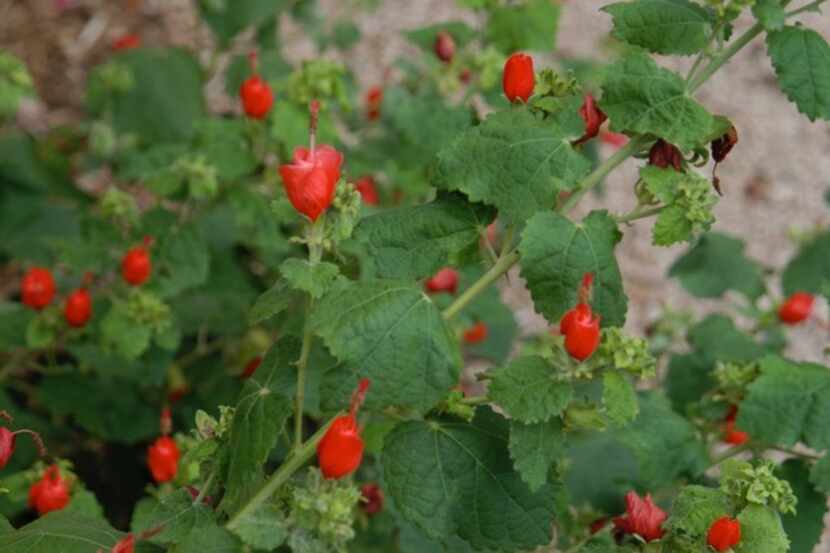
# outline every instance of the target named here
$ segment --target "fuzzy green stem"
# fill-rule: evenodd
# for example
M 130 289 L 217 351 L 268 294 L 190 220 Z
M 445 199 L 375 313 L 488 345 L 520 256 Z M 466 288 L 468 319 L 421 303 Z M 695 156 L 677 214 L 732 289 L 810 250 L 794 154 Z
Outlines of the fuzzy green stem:
M 303 419 L 305 387 L 305 372 L 310 354 L 313 337 L 313 333 L 310 323 L 310 319 L 312 304 L 312 300 L 310 296 L 307 303 L 302 344 L 300 357 L 297 363 L 297 381 L 295 419 L 294 440 L 294 450 L 298 450 L 302 446 L 303 440 Z
M 582 181 L 560 207 L 559 212 L 566 213 L 578 204 L 586 192 L 598 184 L 614 169 L 630 157 L 636 153 L 649 142 L 648 138 L 640 136 L 631 139 L 626 145 L 621 148 L 599 166 Z
M 668 206 L 662 205 L 660 206 L 639 206 L 632 210 L 626 214 L 615 216 L 614 219 L 617 223 L 629 223 L 639 219 L 646 218 L 658 214 Z
M 197 496 L 193 501 L 193 505 L 198 505 L 204 498 L 207 494 L 212 485 L 216 475 L 215 469 L 210 475 L 203 485 Z
M 751 449 L 753 444 L 747 443 L 741 445 L 731 448 L 727 450 L 720 455 L 713 457 L 710 464 L 709 468 L 712 468 L 718 465 L 724 461 L 740 454 Z
M 710 63 L 696 76 L 688 83 L 687 90 L 689 94 L 693 93 L 738 52 L 761 33 L 764 29 L 761 23 L 756 23 L 742 35 L 733 42 L 730 46 L 714 57 Z
M 798 452 L 794 450 L 780 447 L 774 447 L 768 447 L 770 449 L 805 459 L 814 461 L 818 461 L 823 457 L 814 455 L 807 453 Z
M 235 528 L 244 517 L 254 512 L 259 506 L 265 502 L 285 483 L 290 479 L 292 475 L 314 456 L 318 444 L 336 417 L 343 414 L 338 413 L 315 433 L 312 437 L 299 448 L 294 450 L 277 471 L 273 473 L 258 492 L 233 516 L 229 520 L 226 525 L 230 529 Z
M 465 397 L 460 400 L 461 403 L 467 405 L 481 405 L 486 404 L 490 402 L 489 398 L 486 396 L 476 396 L 472 397 Z
M 814 10 L 820 7 L 826 0 L 816 0 L 812 2 L 794 10 L 786 13 L 785 16 L 787 18 L 794 16 L 807 11 Z
M 508 271 L 519 259 L 519 254 L 517 250 L 513 250 L 499 259 L 482 277 L 467 289 L 449 306 L 444 310 L 442 314 L 445 320 L 449 320 L 456 316 L 461 310 L 500 277 Z

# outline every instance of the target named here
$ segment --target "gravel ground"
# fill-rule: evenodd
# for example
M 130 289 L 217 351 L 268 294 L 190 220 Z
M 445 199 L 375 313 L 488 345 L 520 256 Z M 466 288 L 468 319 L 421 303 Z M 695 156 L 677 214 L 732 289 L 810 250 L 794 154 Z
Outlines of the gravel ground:
M 716 209 L 717 221 L 714 228 L 744 238 L 749 255 L 774 268 L 782 267 L 795 250 L 789 235 L 830 223 L 821 195 L 830 185 L 830 127 L 824 122 L 811 123 L 779 92 L 761 39 L 757 39 L 699 91 L 698 97 L 711 111 L 729 116 L 738 129 L 741 141 L 718 171 L 726 193 Z M 34 129 L 76 117 L 80 106 L 86 68 L 104 58 L 112 41 L 126 31 L 140 31 L 146 44 L 175 44 L 192 46 L 205 56 L 212 40 L 195 15 L 191 0 L 86 0 L 74 2 L 78 6 L 58 16 L 52 0 L 1 0 L 0 4 L 0 45 L 24 57 L 35 76 L 43 103 L 29 103 L 21 115 L 21 123 Z M 366 87 L 383 81 L 386 70 L 396 59 L 416 52 L 400 35 L 401 31 L 455 18 L 477 25 L 477 17 L 446 0 L 384 0 L 374 12 L 359 14 L 355 19 L 363 39 L 343 57 Z M 657 248 L 650 245 L 650 221 L 640 221 L 627 228 L 618 255 L 630 303 L 628 328 L 639 334 L 659 313 L 663 304 L 704 312 L 719 308 L 719 303 L 694 301 L 675 283 L 666 279 L 667 268 L 686 247 Z M 572 0 L 565 5 L 557 41 L 557 56 L 602 57 L 601 41 L 610 29 L 610 17 L 597 11 L 607 0 Z M 612 206 L 613 211 L 624 212 L 634 204 L 631 189 L 636 177 L 635 163 L 629 163 L 607 180 L 605 198 L 589 198 L 584 209 Z M 547 323 L 536 315 L 517 275 L 503 291 L 526 333 L 544 331 Z M 821 351 L 828 342 L 827 332 L 814 325 L 792 330 L 794 358 L 827 362 Z M 291 59 L 297 60 L 315 55 L 313 44 L 300 28 L 285 23 L 282 32 Z M 235 103 L 224 95 L 218 79 L 209 86 L 211 106 L 225 110 Z M 345 14 L 352 2 L 345 0 L 321 0 L 323 12 L 334 18 Z M 830 38 L 830 17 L 809 13 L 800 19 Z M 688 69 L 691 59 L 667 58 L 660 62 L 678 70 Z M 815 551 L 830 551 L 828 536 Z M 820 315 L 827 320 L 827 305 L 820 305 Z M 246 49 L 244 36 L 237 45 L 240 52 Z

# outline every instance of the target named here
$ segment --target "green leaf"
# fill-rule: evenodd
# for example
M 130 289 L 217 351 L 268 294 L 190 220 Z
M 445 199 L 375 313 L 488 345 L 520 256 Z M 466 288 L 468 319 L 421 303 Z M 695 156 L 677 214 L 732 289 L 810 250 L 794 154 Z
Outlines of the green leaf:
M 36 317 L 32 310 L 25 308 L 22 304 L 3 301 L 0 301 L 0 347 L 5 351 L 11 351 L 16 347 L 22 346 L 26 344 L 25 332 L 31 320 Z
M 702 236 L 696 244 L 673 264 L 669 271 L 670 276 L 678 278 L 685 289 L 696 297 L 711 298 L 719 297 L 729 290 L 736 290 L 750 298 L 756 298 L 765 291 L 762 268 L 759 264 L 744 255 L 744 241 L 713 231 Z
M 830 46 L 817 31 L 798 26 L 785 26 L 782 30 L 770 32 L 767 36 L 767 51 L 777 75 L 779 86 L 788 98 L 795 103 L 799 111 L 804 114 L 812 121 L 818 118 L 830 120 Z
M 485 32 L 487 39 L 503 52 L 513 52 L 521 50 L 529 50 L 548 51 L 553 50 L 556 44 L 557 28 L 561 9 L 558 3 L 551 2 L 547 0 L 529 0 L 522 4 L 500 7 L 491 10 Z
M 511 421 L 510 426 L 509 449 L 510 455 L 513 460 L 515 468 L 533 492 L 538 491 L 548 481 L 551 467 L 563 457 L 565 452 L 564 436 L 561 421 L 557 418 L 552 418 L 549 422 L 533 424 L 525 424 L 515 421 Z
M 331 286 L 339 274 L 339 266 L 326 262 L 311 263 L 307 260 L 296 258 L 288 258 L 280 267 L 280 272 L 290 286 L 296 290 L 304 291 L 316 299 L 320 298 Z
M 195 58 L 186 50 L 177 48 L 140 48 L 118 54 L 116 60 L 127 67 L 132 75 L 133 85 L 129 91 L 112 95 L 109 101 L 112 111 L 113 126 L 119 133 L 136 133 L 144 142 L 172 142 L 188 139 L 192 136 L 195 123 L 205 115 L 205 104 L 202 92 L 202 70 Z
M 157 290 L 162 297 L 170 297 L 178 294 L 185 290 L 199 286 L 206 282 L 209 274 L 210 254 L 208 246 L 199 229 L 194 226 L 187 226 L 172 231 L 168 231 L 159 236 L 158 245 L 154 248 L 152 257 L 154 265 L 153 274 L 150 281 L 153 288 Z
M 433 181 L 436 185 L 446 189 L 463 191 L 473 202 L 482 202 L 498 208 L 500 215 L 514 221 L 529 219 L 536 212 L 553 206 L 560 190 L 572 188 L 591 168 L 591 162 L 572 148 L 571 140 L 576 137 L 548 122 L 538 120 L 525 109 L 512 109 L 494 113 L 478 126 L 465 132 L 450 145 L 438 153 L 438 161 Z
M 716 386 L 716 382 L 712 374 L 715 362 L 706 355 L 698 351 L 686 354 L 673 354 L 669 362 L 665 385 L 667 395 L 671 399 L 673 408 L 683 414 L 689 405 L 700 400 L 705 393 Z
M 127 360 L 134 360 L 141 356 L 149 347 L 153 332 L 151 327 L 135 321 L 129 314 L 124 305 L 115 305 L 107 313 L 101 323 L 101 338 L 104 346 L 120 355 Z
M 785 294 L 789 295 L 798 291 L 804 291 L 814 293 L 822 293 L 824 284 L 830 281 L 830 258 L 827 254 L 830 249 L 830 232 L 825 232 L 803 245 L 795 257 L 789 262 L 782 275 L 782 285 Z
M 784 26 L 786 18 L 786 12 L 780 0 L 757 0 L 752 7 L 752 12 L 756 19 L 764 26 L 765 30 L 770 31 L 780 30 Z
M 694 349 L 712 361 L 740 362 L 751 361 L 763 356 L 765 352 L 764 348 L 749 336 L 736 328 L 733 321 L 729 317 L 718 314 L 711 314 L 688 330 L 687 339 Z
M 741 540 L 734 548 L 735 553 L 787 553 L 789 549 L 789 543 L 778 513 L 770 508 L 758 505 L 749 505 L 737 517 L 741 526 Z
M 243 550 L 239 541 L 236 537 L 227 530 L 214 524 L 210 526 L 195 529 L 183 540 L 176 547 L 176 553 L 238 553 Z
M 122 537 L 121 533 L 115 530 L 103 519 L 86 517 L 66 511 L 54 511 L 13 532 L 0 532 L 0 553 L 93 553 L 98 549 L 108 551 Z
M 432 274 L 442 267 L 450 264 L 464 250 L 478 247 L 482 231 L 493 219 L 495 214 L 492 209 L 469 202 L 460 194 L 446 194 L 429 203 L 389 210 L 373 215 L 362 220 L 356 230 L 356 238 L 367 244 L 371 261 L 374 265 L 378 276 L 386 278 L 409 278 L 418 279 Z
M 533 493 L 513 469 L 507 446 L 507 422 L 487 408 L 480 408 L 472 424 L 453 422 L 412 421 L 401 424 L 386 437 L 382 458 L 386 486 L 400 513 L 435 539 L 443 541 L 455 534 L 477 550 L 487 549 L 507 552 L 530 549 L 550 543 L 554 493 L 553 485 L 547 484 Z
M 635 418 L 639 412 L 639 406 L 636 393 L 630 381 L 621 373 L 614 371 L 606 371 L 603 376 L 603 393 L 602 400 L 606 416 L 614 426 L 624 426 Z
M 573 397 L 573 389 L 570 383 L 557 381 L 553 367 L 543 358 L 534 356 L 516 358 L 506 367 L 492 371 L 488 394 L 491 400 L 505 410 L 511 418 L 526 423 L 545 422 L 561 414 Z
M 688 421 L 673 411 L 666 397 L 656 392 L 640 393 L 640 413 L 633 423 L 616 433 L 616 438 L 633 452 L 639 466 L 639 472 L 637 479 L 643 489 L 657 489 L 669 484 L 682 474 L 698 475 L 708 466 L 708 458 L 704 446 L 698 439 L 695 427 Z
M 283 393 L 284 383 L 293 363 L 298 359 L 300 347 L 296 339 L 283 339 L 268 352 L 256 372 L 245 383 L 235 409 L 229 432 L 229 454 L 225 496 L 222 501 L 222 508 L 228 512 L 234 512 L 257 490 L 263 478 L 263 467 L 280 434 L 287 419 L 291 414 L 293 406 L 290 398 Z
M 285 7 L 286 3 L 282 0 L 235 0 L 231 2 L 202 1 L 198 2 L 199 10 L 202 17 L 213 31 L 221 46 L 226 47 L 237 34 L 249 27 L 256 26 L 265 22 L 268 18 L 279 14 Z
M 441 31 L 451 35 L 458 49 L 463 48 L 467 43 L 476 38 L 477 34 L 475 30 L 465 23 L 460 21 L 448 21 L 406 32 L 405 33 L 406 38 L 414 43 L 427 52 L 432 53 L 434 48 L 436 38 Z
M 830 495 L 830 456 L 826 452 L 823 457 L 813 465 L 810 475 L 810 480 L 817 489 L 826 494 Z
M 132 532 L 138 533 L 161 526 L 162 531 L 148 540 L 160 544 L 171 544 L 183 542 L 188 539 L 191 533 L 196 533 L 215 525 L 214 514 L 212 509 L 203 503 L 194 503 L 192 497 L 187 489 L 180 489 L 164 497 L 161 501 L 153 499 L 139 504 L 133 516 L 131 527 Z
M 277 315 L 289 307 L 297 296 L 291 291 L 286 281 L 280 279 L 268 290 L 259 296 L 254 304 L 248 314 L 248 320 L 251 325 L 257 324 L 273 317 Z
M 685 82 L 681 76 L 667 69 L 660 67 L 646 54 L 632 54 L 612 65 L 607 70 L 600 107 L 610 119 L 613 131 L 656 135 L 685 151 L 708 143 L 712 138 L 722 135 L 726 130 L 723 122 L 717 119 L 687 94 Z
M 270 504 L 265 504 L 254 511 L 236 520 L 232 529 L 235 534 L 246 544 L 255 549 L 271 551 L 282 545 L 289 535 L 283 515 L 278 508 Z
M 684 551 L 705 551 L 707 546 L 706 542 L 708 531 L 714 521 L 724 516 L 731 516 L 732 508 L 728 496 L 718 489 L 694 485 L 683 487 L 674 500 L 671 509 L 671 515 L 664 526 L 670 536 L 671 544 L 679 550 Z
M 623 499 L 624 494 L 638 486 L 637 478 L 639 470 L 637 460 L 630 449 L 614 438 L 611 432 L 580 433 L 573 437 L 569 437 L 567 458 L 569 463 L 565 477 L 571 504 L 576 505 L 588 504 L 606 513 L 617 513 L 625 510 Z
M 98 377 L 93 375 L 61 374 L 46 377 L 38 383 L 38 402 L 56 416 L 68 416 L 92 434 L 113 442 L 130 444 L 151 438 L 158 433 L 158 409 L 144 401 L 140 389 L 128 380 Z
M 332 400 L 347 404 L 348 398 L 360 378 L 369 377 L 372 387 L 366 399 L 366 405 L 372 409 L 392 404 L 412 407 L 425 411 L 434 406 L 457 383 L 461 361 L 456 341 L 431 298 L 410 285 L 386 281 L 365 281 L 361 282 L 346 282 L 336 287 L 320 301 L 312 316 L 312 325 L 330 350 L 342 363 L 332 371 L 338 378 L 324 380 L 324 393 Z
M 519 247 L 521 255 L 521 274 L 525 278 L 534 301 L 534 307 L 552 323 L 558 322 L 565 312 L 575 306 L 578 300 L 578 290 L 584 274 L 588 272 L 594 273 L 592 307 L 602 318 L 603 326 L 624 326 L 627 306 L 627 299 L 624 293 L 621 276 L 614 254 L 614 248 L 622 236 L 613 220 L 605 211 L 593 211 L 578 225 L 561 215 L 550 212 L 539 213 L 527 223 Z
M 249 132 L 247 122 L 240 120 L 210 118 L 198 124 L 194 145 L 205 158 L 210 165 L 216 168 L 218 176 L 222 179 L 235 181 L 251 174 L 256 170 L 258 162 L 253 149 L 248 142 L 247 133 Z
M 658 54 L 670 54 L 691 55 L 697 53 L 707 45 L 712 31 L 712 17 L 704 8 L 687 0 L 637 0 L 629 2 L 620 2 L 603 7 L 602 11 L 609 13 L 613 17 L 614 27 L 613 34 L 616 38 Z
M 830 417 L 830 372 L 825 366 L 809 363 L 796 363 L 774 356 L 767 356 L 760 361 L 761 375 L 748 387 L 747 396 L 742 402 L 736 425 L 750 434 L 752 438 L 767 444 L 789 447 L 800 441 L 815 449 L 830 449 L 830 426 L 826 425 Z
M 821 539 L 824 526 L 823 520 L 827 510 L 827 496 L 816 492 L 810 484 L 809 477 L 809 470 L 801 460 L 791 459 L 780 465 L 780 475 L 789 482 L 798 500 L 796 514 L 787 513 L 780 517 L 785 531 L 790 540 L 790 548 L 789 553 L 811 553 Z

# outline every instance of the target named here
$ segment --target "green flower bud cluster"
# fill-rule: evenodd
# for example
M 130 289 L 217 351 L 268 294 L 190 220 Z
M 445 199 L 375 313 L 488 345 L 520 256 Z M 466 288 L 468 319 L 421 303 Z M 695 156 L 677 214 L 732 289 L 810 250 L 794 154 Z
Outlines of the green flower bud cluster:
M 701 178 L 692 178 L 683 180 L 679 187 L 673 204 L 683 210 L 686 219 L 689 223 L 693 234 L 708 231 L 715 220 L 712 209 L 719 199 L 713 194 L 709 181 Z
M 534 95 L 539 96 L 560 98 L 580 93 L 581 87 L 575 77 L 570 73 L 565 76 L 563 76 L 551 69 L 544 69 L 538 73 L 534 91 Z
M 595 363 L 612 366 L 618 370 L 625 371 L 642 379 L 654 377 L 656 370 L 656 360 L 650 351 L 648 342 L 644 339 L 624 334 L 621 328 L 613 327 L 602 329 L 602 340 L 595 356 Z
M 21 99 L 26 96 L 32 95 L 34 91 L 32 79 L 24 63 L 14 56 L 0 50 L 0 121 L 6 118 L 11 117 L 16 113 Z
M 328 100 L 338 103 L 341 108 L 347 111 L 351 109 L 344 79 L 346 72 L 345 68 L 342 64 L 322 58 L 303 62 L 301 68 L 293 72 L 289 78 L 288 91 L 288 96 L 292 101 L 304 106 L 314 99 L 322 101 Z
M 203 156 L 199 155 L 197 156 L 185 156 L 177 160 L 174 164 L 172 168 L 173 173 L 187 186 L 189 196 L 195 200 L 208 199 L 215 197 L 219 188 L 216 168 L 209 164 Z
M 476 54 L 474 60 L 475 72 L 479 77 L 479 81 L 483 89 L 490 89 L 500 82 L 505 62 L 505 55 L 495 48 L 491 46 Z
M 475 412 L 475 408 L 471 405 L 463 403 L 464 393 L 459 390 L 454 390 L 450 392 L 446 402 L 446 412 L 456 416 L 469 422 L 473 419 Z
M 744 397 L 747 386 L 753 382 L 759 375 L 760 370 L 757 363 L 732 363 L 718 362 L 714 371 L 714 375 L 722 392 L 731 403 L 737 403 Z
M 91 77 L 93 81 L 90 86 L 91 90 L 102 92 L 108 92 L 116 94 L 121 94 L 131 91 L 134 85 L 134 78 L 132 72 L 128 66 L 124 64 L 116 62 L 110 62 L 97 67 Z
M 155 334 L 160 334 L 169 330 L 172 320 L 170 307 L 155 295 L 140 289 L 132 289 L 126 305 L 126 312 L 132 319 L 141 324 L 152 327 Z
M 138 223 L 139 213 L 138 207 L 133 196 L 114 187 L 110 187 L 100 199 L 100 207 L 104 216 L 115 221 L 124 221 L 130 225 Z
M 789 483 L 774 476 L 775 465 L 772 461 L 763 460 L 755 464 L 745 461 L 730 459 L 721 464 L 721 474 L 720 489 L 734 501 L 740 510 L 749 504 L 754 504 L 773 507 L 782 513 L 795 513 L 797 500 Z
M 718 18 L 727 21 L 732 21 L 738 17 L 745 8 L 753 6 L 756 2 L 756 0 L 706 0 L 706 3 L 713 8 Z
M 329 551 L 346 552 L 346 544 L 356 535 L 353 528 L 354 510 L 360 499 L 361 493 L 354 485 L 343 480 L 328 480 L 323 478 L 319 470 L 314 468 L 309 470 L 304 485 L 294 489 L 291 502 L 290 523 L 295 527 L 290 540 L 293 550 L 298 551 Z M 295 546 L 303 544 L 306 548 L 301 550 Z
M 326 214 L 326 225 L 323 240 L 323 247 L 328 250 L 332 249 L 333 245 L 349 238 L 359 218 L 362 200 L 360 195 L 353 184 L 341 180 L 337 185 L 334 199 L 332 203 L 333 209 Z

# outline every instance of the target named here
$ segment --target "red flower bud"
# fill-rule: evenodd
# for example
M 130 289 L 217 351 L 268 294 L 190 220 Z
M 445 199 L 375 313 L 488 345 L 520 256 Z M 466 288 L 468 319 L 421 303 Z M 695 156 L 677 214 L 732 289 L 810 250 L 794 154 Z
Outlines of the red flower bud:
M 711 526 L 707 535 L 707 543 L 717 551 L 723 553 L 739 543 L 741 538 L 741 529 L 740 522 L 736 519 L 725 516 L 716 520 Z
M 592 284 L 594 279 L 594 274 L 589 272 L 583 275 L 578 294 L 579 300 L 577 306 L 565 313 L 560 322 L 560 332 L 565 338 L 565 347 L 569 354 L 579 361 L 583 361 L 592 355 L 600 343 L 600 317 L 594 315 L 589 304 Z
M 326 479 L 339 479 L 352 473 L 359 467 L 362 460 L 364 445 L 357 423 L 356 416 L 358 410 L 364 399 L 369 386 L 369 380 L 364 378 L 360 382 L 358 388 L 353 395 L 349 414 L 338 417 L 334 420 L 317 446 L 317 455 L 321 471 Z
M 112 45 L 112 49 L 116 51 L 120 51 L 132 49 L 140 47 L 142 42 L 140 36 L 135 34 L 125 34 L 116 40 Z
M 41 516 L 49 512 L 63 509 L 70 501 L 69 485 L 68 481 L 62 478 L 60 474 L 60 468 L 56 465 L 51 465 L 44 473 L 41 479 L 31 486 L 29 492 L 29 505 L 37 511 Z
M 535 76 L 533 66 L 533 60 L 531 57 L 521 53 L 517 53 L 510 56 L 505 64 L 503 74 L 503 90 L 505 95 L 510 102 L 515 102 L 519 100 L 526 103 L 533 92 L 535 84 Z
M 253 375 L 260 365 L 262 361 L 262 357 L 258 356 L 250 360 L 246 365 L 243 372 L 239 377 L 244 380 L 249 378 Z
M 673 145 L 659 139 L 652 147 L 649 153 L 649 164 L 662 168 L 672 167 L 678 171 L 682 170 L 683 157 L 681 152 Z
M 65 319 L 70 326 L 77 327 L 83 327 L 88 321 L 92 314 L 92 301 L 89 293 L 85 288 L 81 288 L 74 291 L 67 297 L 64 312 Z
M 483 342 L 488 337 L 488 326 L 483 322 L 479 321 L 474 325 L 464 331 L 463 336 L 465 343 L 473 345 Z
M 16 441 L 14 433 L 5 427 L 0 427 L 0 469 L 4 468 L 9 461 L 14 452 L 15 444 Z
M 583 136 L 573 143 L 579 145 L 595 137 L 599 134 L 599 129 L 602 124 L 607 118 L 606 114 L 598 108 L 592 95 L 586 93 L 583 104 L 579 109 L 579 113 L 585 123 L 585 130 Z
M 374 483 L 363 484 L 361 488 L 361 500 L 360 507 L 367 515 L 371 516 L 382 511 L 384 500 L 384 496 L 382 491 L 378 485 Z
M 803 322 L 809 317 L 813 307 L 815 299 L 813 295 L 805 292 L 795 292 L 784 301 L 779 308 L 778 313 L 779 320 L 784 324 L 793 325 Z
M 653 541 L 661 538 L 664 532 L 661 527 L 668 515 L 653 502 L 649 493 L 643 499 L 635 491 L 630 491 L 625 495 L 626 507 L 626 515 L 612 520 L 616 528 L 621 534 L 637 534 L 647 542 Z
M 174 440 L 168 436 L 160 436 L 148 449 L 148 465 L 154 480 L 158 483 L 162 483 L 174 479 L 178 471 L 178 462 L 180 457 L 180 453 Z
M 56 287 L 52 274 L 48 269 L 37 267 L 32 267 L 24 276 L 21 282 L 21 290 L 22 302 L 26 305 L 34 309 L 39 310 L 50 304 L 54 296 Z
M 455 42 L 452 35 L 445 31 L 441 31 L 436 36 L 434 47 L 435 54 L 440 60 L 446 63 L 450 63 L 454 56 L 456 47 Z
M 114 545 L 110 553 L 134 553 L 135 538 L 132 534 L 128 534 Z
M 737 131 L 734 126 L 731 126 L 727 133 L 711 142 L 711 148 L 712 156 L 715 162 L 718 163 L 724 160 L 738 142 L 738 138 Z
M 280 166 L 279 170 L 288 198 L 297 211 L 305 215 L 314 221 L 327 209 L 333 200 L 336 185 L 340 178 L 343 155 L 334 148 L 328 145 L 319 145 L 311 152 L 308 148 L 299 147 L 294 150 L 292 162 Z
M 360 194 L 362 198 L 362 201 L 368 205 L 378 205 L 379 199 L 373 178 L 370 176 L 364 176 L 358 180 L 355 184 L 357 190 Z
M 261 119 L 265 118 L 271 109 L 274 101 L 274 97 L 273 92 L 270 86 L 257 72 L 257 56 L 255 52 L 250 52 L 249 57 L 251 76 L 244 81 L 240 87 L 240 98 L 242 102 L 243 109 L 247 116 L 256 119 Z
M 459 278 L 457 270 L 447 267 L 437 272 L 436 274 L 425 282 L 425 288 L 429 293 L 447 292 L 451 294 L 455 294 L 457 287 Z
M 380 116 L 381 112 L 381 107 L 383 99 L 383 89 L 379 86 L 374 86 L 368 89 L 366 97 L 367 105 L 367 118 L 371 121 L 377 120 Z
M 245 114 L 249 117 L 256 119 L 262 119 L 267 116 L 274 102 L 274 96 L 270 85 L 258 75 L 252 75 L 245 80 L 241 86 L 239 92 Z
M 146 282 L 151 273 L 152 265 L 150 255 L 145 246 L 137 246 L 129 250 L 122 260 L 122 276 L 127 283 L 134 286 L 138 286 Z

